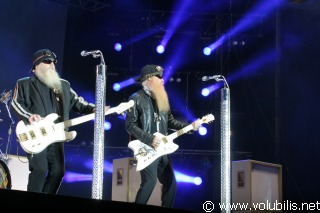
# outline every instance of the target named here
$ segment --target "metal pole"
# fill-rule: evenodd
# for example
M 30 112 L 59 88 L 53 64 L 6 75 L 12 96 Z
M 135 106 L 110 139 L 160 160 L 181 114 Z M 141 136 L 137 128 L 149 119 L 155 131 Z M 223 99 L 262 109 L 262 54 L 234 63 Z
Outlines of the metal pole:
M 106 66 L 104 62 L 103 55 L 99 50 L 90 52 L 95 58 L 100 57 L 102 62 L 96 68 L 96 80 L 95 103 L 95 110 L 94 133 L 94 139 L 93 162 L 93 169 L 92 190 L 92 199 L 102 199 L 103 191 L 103 183 L 104 161 L 104 127 L 105 115 L 106 79 Z
M 221 89 L 221 205 L 225 205 L 225 209 L 221 209 L 223 213 L 230 213 L 231 197 L 231 171 L 230 148 L 230 91 L 228 87 L 227 83 L 224 78 L 225 88 Z
M 223 82 L 223 86 L 224 86 L 221 90 L 221 119 L 221 155 L 220 153 L 221 159 L 220 170 L 221 178 L 220 176 L 221 188 L 221 199 L 220 203 L 221 207 L 221 212 L 226 213 L 231 213 L 230 207 L 231 203 L 231 170 L 230 137 L 230 92 L 228 83 L 223 75 L 214 75 L 212 76 L 203 76 L 202 79 L 203 81 L 207 81 L 212 79 L 218 82 Z

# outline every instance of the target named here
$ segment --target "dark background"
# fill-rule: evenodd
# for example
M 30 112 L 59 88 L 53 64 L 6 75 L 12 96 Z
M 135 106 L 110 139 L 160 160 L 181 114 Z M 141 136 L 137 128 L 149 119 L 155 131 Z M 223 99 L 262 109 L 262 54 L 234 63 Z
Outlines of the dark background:
M 113 106 L 126 101 L 130 94 L 138 89 L 138 85 L 132 85 L 118 92 L 112 89 L 113 83 L 123 81 L 139 74 L 142 66 L 146 64 L 160 64 L 166 69 L 174 66 L 176 70 L 172 77 L 181 79 L 181 83 L 167 81 L 166 87 L 170 95 L 171 105 L 176 117 L 190 122 L 209 113 L 215 114 L 215 121 L 207 126 L 208 134 L 205 138 L 198 135 L 184 135 L 174 140 L 181 148 L 172 155 L 176 169 L 186 171 L 195 176 L 201 176 L 204 182 L 200 187 L 189 184 L 179 184 L 176 204 L 176 208 L 201 211 L 203 202 L 207 200 L 218 202 L 220 193 L 220 158 L 219 154 L 220 146 L 219 132 L 220 90 L 207 97 L 200 96 L 201 89 L 214 83 L 213 81 L 203 82 L 201 76 L 220 74 L 225 76 L 230 87 L 231 101 L 231 160 L 251 159 L 283 165 L 283 200 L 289 200 L 293 202 L 315 202 L 318 198 L 317 192 L 320 190 L 318 164 L 320 159 L 319 130 L 320 89 L 318 83 L 320 62 L 319 58 L 320 48 L 319 40 L 320 26 L 320 4 L 317 0 L 294 1 L 278 0 L 279 7 L 270 11 L 257 11 L 249 15 L 249 11 L 262 1 L 239 0 L 195 1 L 180 17 L 185 17 L 185 22 L 178 27 L 168 45 L 166 52 L 160 55 L 155 52 L 155 47 L 168 29 L 168 24 L 177 11 L 179 1 L 129 1 L 91 1 L 87 4 L 80 4 L 81 1 L 35 0 L 5 0 L 0 2 L 0 92 L 13 90 L 17 79 L 27 76 L 32 64 L 32 55 L 37 49 L 48 48 L 58 55 L 58 70 L 63 78 L 69 80 L 73 88 L 82 96 L 94 103 L 96 67 L 101 61 L 90 56 L 83 57 L 79 54 L 83 50 L 101 50 L 107 66 L 106 97 L 107 104 Z M 78 133 L 77 138 L 66 145 L 66 165 L 68 171 L 90 174 L 92 170 L 80 166 L 87 160 L 92 158 L 93 121 L 73 127 Z M 111 163 L 113 159 L 131 156 L 127 147 L 128 136 L 124 128 L 124 121 L 115 114 L 107 117 L 113 128 L 105 134 L 105 160 Z M 1 152 L 25 156 L 15 139 L 14 126 L 17 121 L 13 114 L 11 120 L 5 104 L 1 103 L 0 146 Z M 211 56 L 203 56 L 202 49 L 233 28 L 246 16 L 250 17 L 249 27 L 238 33 L 227 36 L 226 41 Z M 71 183 L 63 182 L 59 194 L 84 197 L 91 197 L 91 180 Z M 116 41 L 130 41 L 138 35 L 153 30 L 158 32 L 125 46 L 121 52 L 117 52 L 112 48 Z M 111 200 L 111 172 L 106 172 L 105 176 L 104 199 Z M 244 41 L 245 45 L 233 45 L 234 41 Z

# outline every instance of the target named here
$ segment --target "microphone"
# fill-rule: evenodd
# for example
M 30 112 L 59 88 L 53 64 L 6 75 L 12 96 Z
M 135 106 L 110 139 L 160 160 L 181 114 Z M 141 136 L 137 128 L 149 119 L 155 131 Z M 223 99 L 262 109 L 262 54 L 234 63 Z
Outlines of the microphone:
M 97 50 L 87 51 L 83 50 L 82 52 L 81 50 L 81 56 L 85 57 L 86 56 L 93 54 L 94 55 L 99 53 L 101 51 Z
M 219 78 L 223 77 L 220 75 L 214 75 L 212 76 L 204 76 L 202 77 L 202 81 L 206 81 L 214 79 L 218 81 L 221 80 Z
M 5 92 L 5 91 L 1 94 L 0 101 L 2 103 L 7 103 L 7 101 L 11 98 L 12 90 L 8 91 L 10 92 Z

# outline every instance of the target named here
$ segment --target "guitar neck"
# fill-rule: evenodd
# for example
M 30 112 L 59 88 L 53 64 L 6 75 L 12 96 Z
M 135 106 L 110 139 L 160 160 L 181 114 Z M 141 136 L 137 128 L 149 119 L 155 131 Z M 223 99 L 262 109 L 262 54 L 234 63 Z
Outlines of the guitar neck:
M 95 113 L 90 113 L 92 114 L 89 114 L 76 118 L 59 123 L 61 125 L 65 128 L 66 128 L 80 124 L 94 119 L 95 117 Z M 111 114 L 115 112 L 116 112 L 116 106 L 115 108 L 111 108 L 106 111 L 108 112 L 105 112 L 105 115 Z
M 66 128 L 80 124 L 94 119 L 95 115 L 95 113 L 90 113 L 92 114 L 88 114 L 80 117 L 65 121 L 60 123 L 62 125 Z
M 174 139 L 188 132 L 193 129 L 193 128 L 192 124 L 191 124 L 187 126 L 167 136 L 168 139 L 172 141 Z

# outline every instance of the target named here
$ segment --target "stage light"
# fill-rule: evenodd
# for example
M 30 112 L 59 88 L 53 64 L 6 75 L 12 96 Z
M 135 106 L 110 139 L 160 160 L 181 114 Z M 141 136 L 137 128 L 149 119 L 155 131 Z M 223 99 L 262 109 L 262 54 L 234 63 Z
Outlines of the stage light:
M 175 170 L 176 171 L 174 171 L 177 182 L 192 183 L 196 185 L 200 185 L 202 183 L 202 179 L 199 177 L 193 177 L 182 173 Z
M 207 56 L 209 56 L 211 53 L 211 48 L 207 47 L 206 46 L 203 50 L 203 54 Z
M 195 177 L 194 180 L 194 184 L 197 185 L 201 185 L 202 183 L 202 179 L 199 177 Z
M 181 83 L 182 81 L 183 80 L 179 77 L 175 78 L 174 77 L 170 77 L 169 80 L 170 83 L 176 82 L 177 83 Z
M 240 46 L 245 46 L 246 42 L 245 44 L 245 41 L 238 41 L 236 40 L 231 43 L 235 46 L 242 45 Z
M 122 50 L 122 45 L 120 43 L 116 43 L 114 46 L 114 49 L 119 52 L 120 51 Z
M 110 130 L 112 126 L 110 122 L 106 121 L 105 120 L 104 127 L 105 130 Z
M 209 95 L 210 91 L 208 88 L 203 88 L 201 92 L 202 95 L 206 97 L 207 96 Z
M 118 91 L 122 88 L 121 87 L 119 83 L 114 83 L 113 85 L 113 89 L 114 91 Z
M 160 54 L 162 54 L 165 50 L 165 49 L 163 45 L 158 45 L 156 49 L 156 51 Z
M 198 131 L 199 134 L 203 136 L 207 134 L 207 128 L 202 126 L 201 126 Z
M 132 78 L 130 78 L 121 82 L 114 83 L 113 86 L 113 90 L 116 91 L 120 91 L 120 90 L 125 88 L 135 83 L 136 83 L 135 80 L 136 77 Z

